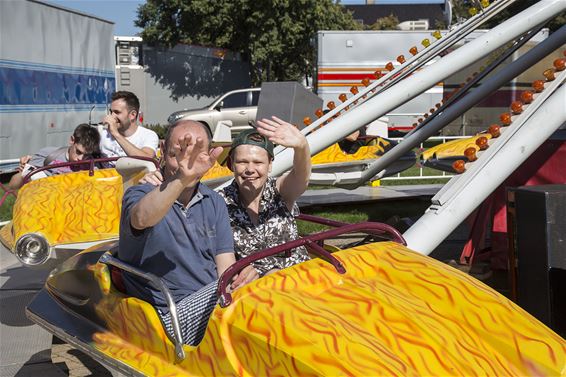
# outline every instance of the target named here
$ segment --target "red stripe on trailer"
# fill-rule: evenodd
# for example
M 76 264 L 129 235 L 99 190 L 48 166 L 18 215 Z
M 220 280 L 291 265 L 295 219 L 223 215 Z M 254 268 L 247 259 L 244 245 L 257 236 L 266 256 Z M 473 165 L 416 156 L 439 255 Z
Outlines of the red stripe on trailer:
M 368 78 L 375 81 L 375 75 L 368 73 L 335 73 L 331 74 L 327 73 L 321 73 L 317 76 L 319 81 L 326 80 L 361 80 L 365 78 Z

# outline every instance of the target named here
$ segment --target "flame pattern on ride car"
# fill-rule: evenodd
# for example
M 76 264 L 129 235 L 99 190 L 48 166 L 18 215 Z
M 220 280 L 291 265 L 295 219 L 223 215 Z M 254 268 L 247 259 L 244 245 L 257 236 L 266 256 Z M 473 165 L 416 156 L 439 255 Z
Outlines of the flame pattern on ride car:
M 91 177 L 88 171 L 83 171 L 66 174 L 56 175 L 32 181 L 23 186 L 18 195 L 18 199 L 14 205 L 12 227 L 15 240 L 27 233 L 40 233 L 47 239 L 50 245 L 55 245 L 103 240 L 118 237 L 121 201 L 123 195 L 122 180 L 115 169 L 96 170 Z
M 449 157 L 460 156 L 464 156 L 464 151 L 468 148 L 473 147 L 477 151 L 480 149 L 476 142 L 480 137 L 484 137 L 488 139 L 488 140 L 492 138 L 492 135 L 488 133 L 483 133 L 467 138 L 454 140 L 437 145 L 426 150 L 422 153 L 421 158 L 424 162 L 425 161 L 433 157 L 440 159 Z
M 333 163 L 350 162 L 361 160 L 375 159 L 384 154 L 387 150 L 391 148 L 391 143 L 383 138 L 376 138 L 375 145 L 363 146 L 354 154 L 348 154 L 342 151 L 337 143 L 333 144 L 329 147 L 323 150 L 311 158 L 312 165 Z
M 127 364 L 144 374 L 156 376 L 191 375 L 223 376 L 228 375 L 299 375 L 303 376 L 328 375 L 566 375 L 566 342 L 516 305 L 475 279 L 439 262 L 411 251 L 393 241 L 361 246 L 335 253 L 346 267 L 346 275 L 338 274 L 331 265 L 319 259 L 308 261 L 252 282 L 234 293 L 234 302 L 227 308 L 215 307 L 202 343 L 197 347 L 185 346 L 186 359 L 175 365 L 173 346 L 165 334 L 155 310 L 148 303 L 117 293 L 111 286 L 106 267 L 98 265 L 95 269 L 104 297 L 96 309 L 107 323 L 110 332 L 95 333 L 93 345 L 102 353 Z

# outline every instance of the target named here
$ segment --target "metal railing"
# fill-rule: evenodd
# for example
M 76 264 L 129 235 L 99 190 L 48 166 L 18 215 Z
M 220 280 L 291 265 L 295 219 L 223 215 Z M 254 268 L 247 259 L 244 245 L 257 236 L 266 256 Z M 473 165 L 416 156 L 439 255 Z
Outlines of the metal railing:
M 417 159 L 417 161 L 414 166 L 418 167 L 418 175 L 407 175 L 406 171 L 400 172 L 395 175 L 380 179 L 383 180 L 406 180 L 408 181 L 418 179 L 449 179 L 455 175 L 445 172 L 441 172 L 441 174 L 431 175 L 425 173 L 425 169 L 433 169 L 431 168 L 427 168 L 421 165 Z M 428 148 L 432 147 L 431 143 L 435 145 L 444 143 L 452 140 L 469 138 L 471 136 L 436 136 L 428 138 L 426 141 L 420 143 L 419 148 L 419 153 L 425 150 L 425 143 Z M 399 142 L 403 140 L 403 138 L 389 138 L 392 140 Z

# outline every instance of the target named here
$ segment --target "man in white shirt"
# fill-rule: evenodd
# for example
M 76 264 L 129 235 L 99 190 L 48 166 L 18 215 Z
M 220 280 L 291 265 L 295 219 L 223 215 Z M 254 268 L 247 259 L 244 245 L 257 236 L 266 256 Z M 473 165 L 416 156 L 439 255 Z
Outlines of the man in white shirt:
M 136 156 L 155 157 L 159 141 L 156 133 L 137 124 L 137 120 L 140 105 L 139 100 L 135 94 L 127 91 L 117 91 L 112 96 L 110 114 L 106 115 L 102 120 L 103 126 L 99 126 L 99 132 L 101 137 L 100 146 L 101 152 L 108 157 L 129 156 Z

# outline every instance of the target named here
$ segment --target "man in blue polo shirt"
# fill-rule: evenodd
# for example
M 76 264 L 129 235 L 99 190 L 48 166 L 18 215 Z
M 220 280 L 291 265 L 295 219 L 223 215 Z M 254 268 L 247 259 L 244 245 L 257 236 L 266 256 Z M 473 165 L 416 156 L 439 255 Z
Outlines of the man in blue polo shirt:
M 217 278 L 235 261 L 232 234 L 224 200 L 215 192 L 199 182 L 201 177 L 212 167 L 223 148 L 209 149 L 211 138 L 210 132 L 204 124 L 192 121 L 180 121 L 169 128 L 163 148 L 165 165 L 163 170 L 164 182 L 159 186 L 145 184 L 132 187 L 126 191 L 123 200 L 118 258 L 130 264 L 164 279 L 177 305 L 184 344 L 196 345 L 201 341 L 211 313 L 217 301 Z M 124 274 L 124 283 L 128 293 L 149 302 L 155 306 L 169 333 L 173 334 L 170 314 L 163 296 L 144 281 L 128 274 Z M 258 278 L 254 268 L 250 267 L 241 272 L 238 284 Z

